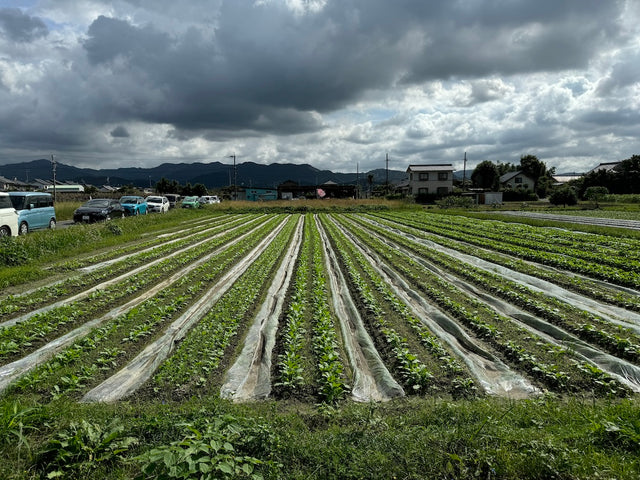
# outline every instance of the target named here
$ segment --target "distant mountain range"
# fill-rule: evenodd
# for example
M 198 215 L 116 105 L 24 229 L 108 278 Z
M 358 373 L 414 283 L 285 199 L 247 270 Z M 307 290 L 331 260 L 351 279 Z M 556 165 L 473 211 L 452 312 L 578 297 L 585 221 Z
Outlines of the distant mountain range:
M 98 186 L 108 185 L 115 186 L 132 185 L 140 187 L 153 186 L 163 177 L 170 181 L 174 180 L 182 184 L 203 184 L 208 188 L 218 188 L 231 185 L 234 181 L 234 165 L 214 163 L 167 163 L 151 168 L 129 168 L 107 169 L 78 168 L 60 163 L 56 163 L 56 180 Z M 380 169 L 357 173 L 337 173 L 327 170 L 320 170 L 308 164 L 283 164 L 277 163 L 266 165 L 249 162 L 236 164 L 235 177 L 239 186 L 273 188 L 288 180 L 294 181 L 301 185 L 319 185 L 329 181 L 339 184 L 355 184 L 357 180 L 361 185 L 366 186 L 368 182 L 368 175 L 373 175 L 373 184 L 385 184 L 387 171 Z M 28 183 L 39 179 L 51 181 L 53 176 L 51 160 L 43 159 L 27 162 L 4 165 L 0 165 L 0 176 L 13 180 L 16 179 Z M 389 183 L 397 183 L 408 177 L 406 171 L 390 170 L 388 173 Z

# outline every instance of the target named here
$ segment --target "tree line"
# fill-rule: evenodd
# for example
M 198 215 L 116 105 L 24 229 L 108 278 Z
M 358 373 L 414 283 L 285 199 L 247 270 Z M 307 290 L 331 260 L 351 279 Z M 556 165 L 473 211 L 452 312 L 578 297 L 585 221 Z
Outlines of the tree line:
M 500 178 L 507 173 L 518 171 L 531 178 L 534 182 L 533 191 L 522 191 L 522 189 L 504 189 L 505 200 L 527 200 L 526 195 L 531 196 L 530 200 L 548 197 L 552 204 L 575 205 L 579 199 L 596 201 L 607 194 L 640 194 L 640 155 L 635 155 L 618 163 L 615 167 L 608 169 L 602 169 L 590 172 L 560 187 L 555 187 L 553 177 L 555 173 L 555 167 L 549 168 L 534 155 L 523 155 L 518 164 L 484 161 L 477 165 L 471 176 L 472 187 L 496 191 L 500 190 Z M 506 198 L 515 196 L 519 198 Z
M 169 180 L 163 177 L 155 184 L 155 191 L 160 194 L 165 194 L 169 193 L 178 194 L 182 196 L 203 196 L 208 195 L 208 190 L 204 184 L 200 183 L 193 185 L 189 182 L 182 186 L 177 180 Z

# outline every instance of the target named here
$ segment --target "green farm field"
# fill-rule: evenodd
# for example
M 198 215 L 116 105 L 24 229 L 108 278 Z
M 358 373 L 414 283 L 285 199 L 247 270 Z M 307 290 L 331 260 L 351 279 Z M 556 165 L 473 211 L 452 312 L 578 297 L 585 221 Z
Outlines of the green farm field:
M 536 219 L 481 218 L 386 203 L 299 202 L 175 211 L 1 239 L 0 251 L 0 479 L 65 478 L 317 478 L 497 478 L 636 479 L 640 474 L 640 237 L 630 230 L 559 223 L 542 226 Z

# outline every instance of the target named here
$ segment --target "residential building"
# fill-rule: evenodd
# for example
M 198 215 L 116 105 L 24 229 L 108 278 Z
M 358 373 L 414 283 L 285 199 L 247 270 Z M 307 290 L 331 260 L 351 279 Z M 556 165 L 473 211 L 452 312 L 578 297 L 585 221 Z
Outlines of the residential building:
M 501 187 L 505 189 L 515 189 L 534 190 L 535 184 L 535 180 L 521 171 L 516 171 L 514 172 L 509 172 L 501 176 L 499 180 Z
M 424 165 L 410 165 L 406 171 L 409 175 L 408 194 L 413 196 L 432 195 L 444 196 L 453 192 L 453 164 L 426 164 Z
M 601 163 L 597 166 L 590 170 L 588 173 L 603 171 L 607 171 L 609 172 L 617 170 L 617 168 L 622 162 L 616 161 L 618 162 L 607 162 Z

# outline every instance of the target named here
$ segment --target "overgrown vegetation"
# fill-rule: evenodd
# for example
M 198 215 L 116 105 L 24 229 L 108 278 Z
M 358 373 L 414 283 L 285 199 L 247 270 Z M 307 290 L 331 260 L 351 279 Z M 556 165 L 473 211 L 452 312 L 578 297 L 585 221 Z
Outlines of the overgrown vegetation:
M 141 479 L 199 478 L 330 479 L 394 478 L 503 479 L 636 479 L 640 473 L 640 427 L 640 406 L 633 400 L 610 401 L 581 398 L 562 400 L 548 396 L 533 400 L 517 401 L 494 399 L 458 400 L 437 397 L 428 401 L 415 399 L 385 404 L 352 404 L 321 410 L 282 401 L 242 406 L 215 399 L 203 399 L 185 404 L 124 403 L 116 406 L 57 403 L 41 406 L 19 405 L 16 413 L 13 402 L 1 399 L 0 477 L 9 480 L 44 478 Z M 16 424 L 22 418 L 22 442 L 17 442 L 14 433 L 7 433 L 7 423 Z

